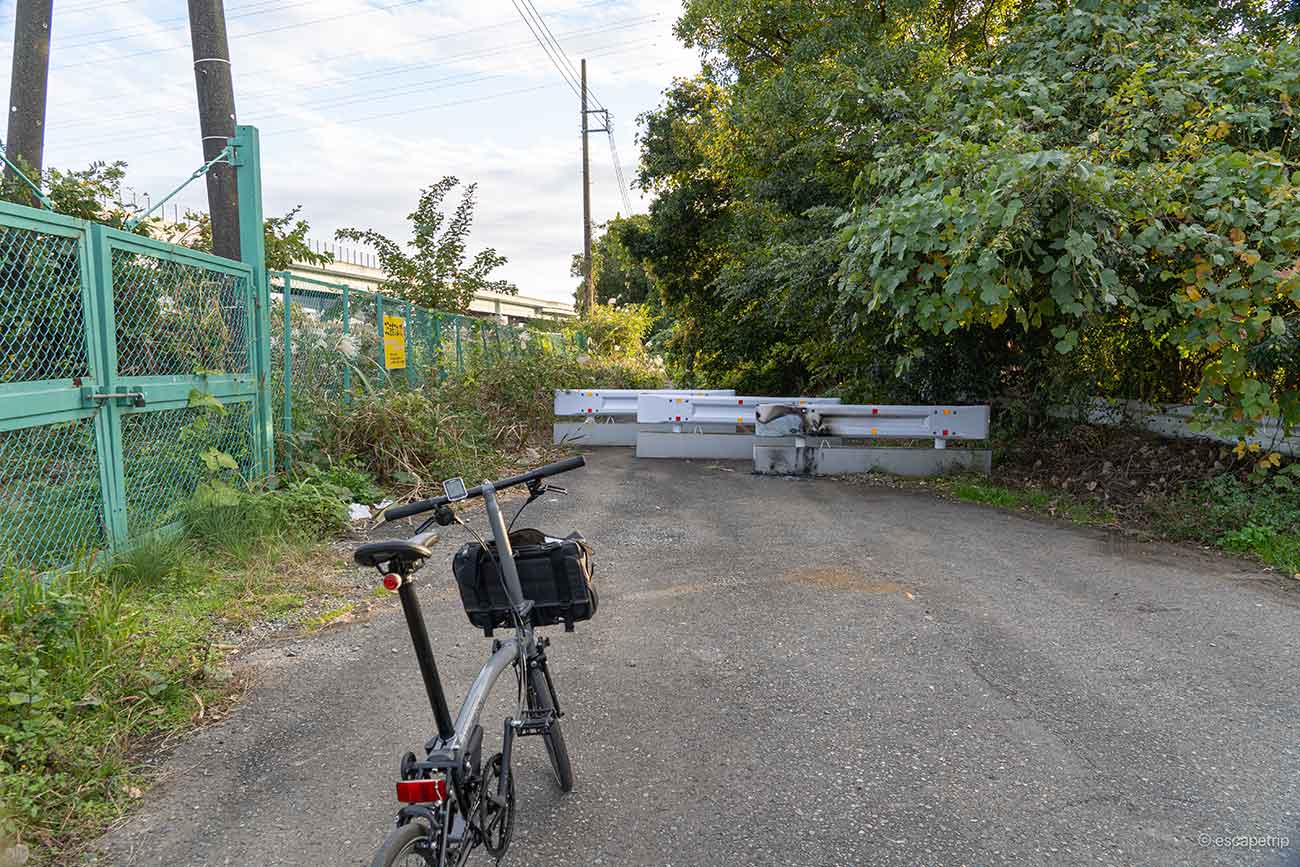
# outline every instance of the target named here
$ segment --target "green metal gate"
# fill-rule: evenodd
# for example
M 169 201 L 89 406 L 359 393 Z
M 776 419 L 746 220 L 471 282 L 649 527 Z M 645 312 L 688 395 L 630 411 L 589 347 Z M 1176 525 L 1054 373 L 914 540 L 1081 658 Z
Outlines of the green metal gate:
M 36 569 L 62 564 L 92 550 L 111 549 L 169 524 L 208 472 L 201 455 L 214 448 L 234 457 L 244 478 L 266 473 L 272 465 L 265 345 L 267 340 L 264 273 L 252 266 L 32 208 L 0 202 L 0 562 Z M 260 206 L 248 215 L 260 224 Z

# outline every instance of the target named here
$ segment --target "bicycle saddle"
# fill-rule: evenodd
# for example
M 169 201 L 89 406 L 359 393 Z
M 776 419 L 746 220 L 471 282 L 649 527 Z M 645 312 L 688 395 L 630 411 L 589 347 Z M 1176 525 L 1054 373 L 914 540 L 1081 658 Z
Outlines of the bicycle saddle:
M 430 546 L 438 542 L 438 533 L 432 531 L 403 540 L 391 539 L 367 543 L 357 548 L 354 553 L 354 561 L 361 566 L 377 567 L 385 563 L 408 566 L 431 556 Z

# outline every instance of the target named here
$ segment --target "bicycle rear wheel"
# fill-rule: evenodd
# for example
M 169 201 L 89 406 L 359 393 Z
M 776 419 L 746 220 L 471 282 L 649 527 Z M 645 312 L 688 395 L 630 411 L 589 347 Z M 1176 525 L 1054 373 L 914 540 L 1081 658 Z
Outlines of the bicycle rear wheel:
M 437 858 L 433 853 L 416 851 L 418 841 L 428 836 L 428 827 L 419 821 L 412 821 L 389 833 L 371 863 L 371 867 L 437 867 Z
M 563 792 L 568 792 L 573 788 L 574 778 L 569 755 L 559 719 L 553 718 L 548 732 L 543 737 L 557 783 Z M 539 668 L 530 668 L 528 675 L 528 695 L 530 708 L 538 711 L 553 710 L 553 702 L 544 671 Z

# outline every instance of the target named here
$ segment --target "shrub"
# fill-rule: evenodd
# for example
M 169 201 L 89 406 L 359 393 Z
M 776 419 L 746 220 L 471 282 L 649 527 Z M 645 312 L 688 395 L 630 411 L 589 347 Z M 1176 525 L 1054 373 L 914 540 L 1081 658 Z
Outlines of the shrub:
M 412 390 L 397 389 L 354 395 L 348 403 L 336 402 L 323 410 L 321 426 L 312 436 L 312 449 L 321 459 L 361 468 L 380 480 L 418 488 L 431 481 L 458 475 L 468 478 L 489 478 L 519 463 L 515 455 L 537 437 L 546 434 L 553 419 L 553 392 L 556 387 L 656 387 L 664 384 L 662 372 L 647 363 L 574 357 L 548 353 L 531 353 L 497 360 L 491 366 L 474 364 L 440 384 Z
M 321 486 L 337 491 L 351 502 L 370 504 L 378 502 L 383 496 L 383 492 L 377 485 L 373 476 L 354 462 L 344 462 L 322 467 L 309 464 L 303 469 L 299 480 L 307 484 Z

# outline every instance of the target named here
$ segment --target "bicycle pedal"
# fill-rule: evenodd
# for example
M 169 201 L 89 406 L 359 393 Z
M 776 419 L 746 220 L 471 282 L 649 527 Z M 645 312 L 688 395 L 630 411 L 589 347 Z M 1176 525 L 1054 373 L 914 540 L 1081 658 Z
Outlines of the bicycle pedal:
M 514 726 L 518 735 L 523 736 L 542 734 L 549 732 L 551 725 L 555 718 L 554 712 L 550 710 L 543 710 L 523 709 L 522 718 L 515 720 Z

